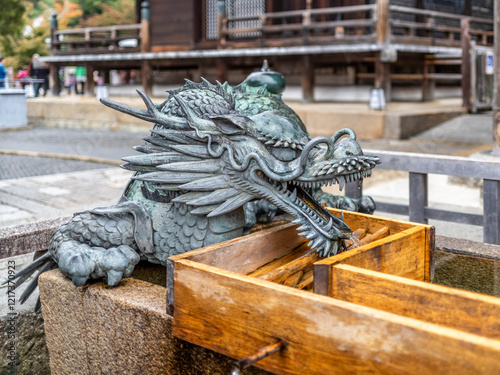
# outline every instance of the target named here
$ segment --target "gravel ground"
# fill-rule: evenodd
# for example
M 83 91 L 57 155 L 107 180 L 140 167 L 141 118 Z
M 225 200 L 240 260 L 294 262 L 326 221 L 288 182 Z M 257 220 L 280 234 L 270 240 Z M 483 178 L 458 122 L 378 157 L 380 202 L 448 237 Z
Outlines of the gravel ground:
M 89 162 L 76 160 L 55 158 L 51 157 L 42 157 L 0 154 L 0 180 L 47 175 L 53 174 L 96 169 L 102 169 L 112 165 L 103 163 Z

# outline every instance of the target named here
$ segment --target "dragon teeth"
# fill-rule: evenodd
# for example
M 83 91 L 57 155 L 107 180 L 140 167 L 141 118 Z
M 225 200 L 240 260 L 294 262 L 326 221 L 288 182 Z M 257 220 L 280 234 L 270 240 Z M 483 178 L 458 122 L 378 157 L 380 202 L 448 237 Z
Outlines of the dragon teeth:
M 313 248 L 317 248 L 323 241 L 324 243 L 324 238 L 320 237 L 318 237 L 314 242 L 312 245 Z
M 313 231 L 311 232 L 306 236 L 305 236 L 308 240 L 312 240 L 316 238 L 318 235 L 319 234 L 314 231 Z
M 338 180 L 339 186 L 340 191 L 342 191 L 344 187 L 345 183 L 345 178 L 342 176 L 341 176 L 336 180 Z

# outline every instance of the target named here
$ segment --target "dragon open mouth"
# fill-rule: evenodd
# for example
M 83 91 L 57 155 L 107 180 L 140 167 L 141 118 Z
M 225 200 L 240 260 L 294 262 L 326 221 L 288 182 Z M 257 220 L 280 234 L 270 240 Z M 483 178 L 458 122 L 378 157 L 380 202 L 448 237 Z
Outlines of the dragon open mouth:
M 267 197 L 271 202 L 284 211 L 291 214 L 296 218 L 293 222 L 299 225 L 297 229 L 300 235 L 310 240 L 309 246 L 317 249 L 321 257 L 336 254 L 343 245 L 343 240 L 351 238 L 351 229 L 343 222 L 343 217 L 338 218 L 332 214 L 314 199 L 309 192 L 313 189 L 331 185 L 338 184 L 341 191 L 344 187 L 346 182 L 362 181 L 362 178 L 371 176 L 371 170 L 380 160 L 374 156 L 356 155 L 358 156 L 349 156 L 342 159 L 328 162 L 319 165 L 309 177 L 305 176 L 286 182 L 279 182 L 267 177 L 262 171 L 257 171 L 257 175 L 264 183 L 272 185 L 272 189 L 275 193 Z

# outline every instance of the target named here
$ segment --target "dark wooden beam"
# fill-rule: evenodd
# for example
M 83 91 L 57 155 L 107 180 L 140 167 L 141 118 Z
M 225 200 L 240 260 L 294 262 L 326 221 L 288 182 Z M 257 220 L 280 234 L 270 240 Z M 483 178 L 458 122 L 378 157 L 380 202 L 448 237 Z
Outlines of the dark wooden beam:
M 59 66 L 55 64 L 50 64 L 50 75 L 52 82 L 51 86 L 52 86 L 51 92 L 53 96 L 59 96 L 61 92 L 61 82 L 59 76 Z
M 222 59 L 217 59 L 216 62 L 216 76 L 218 81 L 222 83 L 226 82 L 228 78 L 228 68 L 226 60 Z
M 390 102 L 392 97 L 391 90 L 391 64 L 387 62 L 383 62 L 381 59 L 381 54 L 379 51 L 376 55 L 375 66 L 375 88 L 382 89 L 384 90 L 385 97 L 387 102 Z
M 94 66 L 90 64 L 86 63 L 88 64 L 85 64 L 86 72 L 85 93 L 87 95 L 93 96 L 95 87 L 94 79 L 93 75 L 94 71 Z
M 149 96 L 152 96 L 153 78 L 151 62 L 146 60 L 144 60 L 141 64 L 142 86 L 143 91 Z
M 435 72 L 435 64 L 428 64 L 424 62 L 424 78 L 422 86 L 422 101 L 432 101 L 435 99 L 435 95 L 436 81 L 429 76 Z
M 314 63 L 312 55 L 304 55 L 302 58 L 302 101 L 308 103 L 314 101 L 314 93 L 315 82 Z

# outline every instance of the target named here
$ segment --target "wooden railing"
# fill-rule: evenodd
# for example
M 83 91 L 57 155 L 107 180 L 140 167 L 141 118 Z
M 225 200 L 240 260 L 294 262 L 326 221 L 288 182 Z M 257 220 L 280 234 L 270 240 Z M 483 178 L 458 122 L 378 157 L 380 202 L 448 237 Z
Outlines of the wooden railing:
M 376 19 L 375 15 L 376 5 L 362 5 L 356 6 L 335 7 L 267 13 L 250 17 L 223 17 L 219 33 L 219 44 L 222 48 L 234 45 L 242 46 L 246 45 L 251 46 L 257 44 L 261 46 L 286 45 L 303 45 L 354 41 L 375 41 L 375 33 Z M 260 25 L 256 27 L 248 27 L 242 28 L 234 26 L 237 22 L 248 21 L 254 21 L 259 20 Z M 347 14 L 354 15 L 352 19 L 342 19 Z
M 486 19 L 446 13 L 400 6 L 390 5 L 390 22 L 393 41 L 397 42 L 413 44 L 427 44 L 432 45 L 441 44 L 449 46 L 460 46 L 461 40 L 461 35 L 466 26 L 471 39 L 482 45 L 493 45 L 493 21 Z M 401 19 L 403 14 L 408 19 Z M 465 21 L 467 26 L 462 23 Z
M 105 27 L 96 27 L 77 29 L 59 30 L 53 31 L 52 42 L 52 54 L 59 55 L 81 53 L 95 53 L 132 52 L 140 51 L 141 37 L 141 24 L 133 24 L 129 25 L 120 25 Z M 132 46 L 124 46 L 119 43 L 126 40 L 130 40 L 133 44 Z
M 377 212 L 384 212 L 402 215 L 408 215 L 410 221 L 425 223 L 430 219 L 479 226 L 483 226 L 483 243 L 500 244 L 500 162 L 478 160 L 462 157 L 412 153 L 372 150 L 365 150 L 365 152 L 378 155 L 381 160 L 381 164 L 378 168 L 382 169 L 404 171 L 409 172 L 409 205 L 381 202 L 377 201 Z M 434 208 L 428 206 L 428 174 L 437 174 L 469 178 L 483 179 L 483 215 Z M 358 198 L 362 195 L 357 183 L 351 183 L 346 186 L 346 195 L 354 198 Z M 459 201 L 456 206 L 461 206 Z
M 268 13 L 247 17 L 230 17 L 222 15 L 219 26 L 219 48 L 292 45 L 356 43 L 374 42 L 379 43 L 398 43 L 426 45 L 460 46 L 464 29 L 477 44 L 493 45 L 493 21 L 486 19 L 393 5 L 387 0 L 379 0 L 376 4 L 299 10 Z M 258 21 L 259 26 L 249 27 L 238 27 L 238 21 Z

